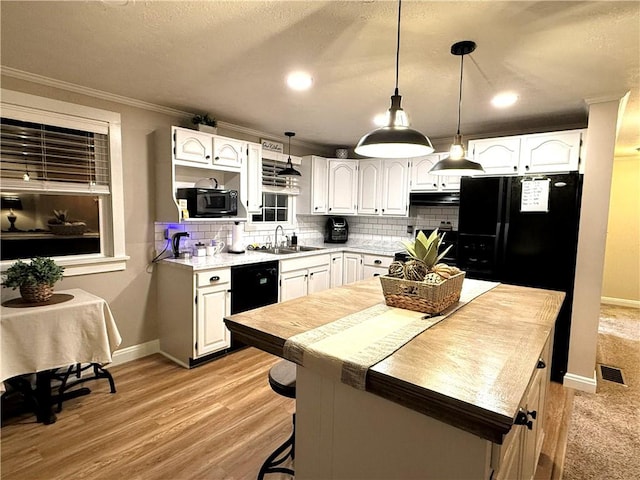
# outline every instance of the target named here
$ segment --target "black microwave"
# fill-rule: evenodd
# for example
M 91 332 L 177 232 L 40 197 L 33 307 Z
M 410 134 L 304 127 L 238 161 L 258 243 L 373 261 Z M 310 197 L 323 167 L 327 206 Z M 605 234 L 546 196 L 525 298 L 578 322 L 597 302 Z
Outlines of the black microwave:
M 195 188 L 178 188 L 176 197 L 179 199 L 186 199 L 189 217 L 194 218 L 237 216 L 237 210 L 238 192 L 235 190 L 225 190 L 193 187 Z

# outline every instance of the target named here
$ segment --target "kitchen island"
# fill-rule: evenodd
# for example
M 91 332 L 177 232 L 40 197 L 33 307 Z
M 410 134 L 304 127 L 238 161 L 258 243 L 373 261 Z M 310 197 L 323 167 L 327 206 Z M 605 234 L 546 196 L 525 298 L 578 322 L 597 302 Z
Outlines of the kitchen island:
M 549 357 L 555 320 L 565 295 L 559 292 L 500 284 L 419 335 L 369 370 L 364 391 L 330 380 L 307 368 L 298 366 L 296 409 L 296 479 L 341 478 L 439 478 L 532 478 L 542 443 L 545 396 L 549 379 Z M 227 317 L 225 321 L 228 328 L 240 341 L 281 357 L 287 339 L 384 302 L 379 280 L 374 278 L 289 301 Z

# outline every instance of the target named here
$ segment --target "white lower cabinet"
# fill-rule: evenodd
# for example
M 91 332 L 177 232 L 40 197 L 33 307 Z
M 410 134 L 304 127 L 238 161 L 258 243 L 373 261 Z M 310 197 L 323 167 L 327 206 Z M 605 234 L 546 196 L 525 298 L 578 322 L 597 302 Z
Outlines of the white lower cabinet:
M 280 261 L 280 302 L 286 301 L 330 288 L 330 254 L 322 254 L 305 257 L 301 257 Z
M 332 288 L 343 285 L 343 252 L 331 254 L 330 275 L 330 287 Z
M 231 295 L 230 288 L 230 268 L 225 268 L 197 271 L 175 265 L 160 263 L 157 267 L 157 311 L 159 331 L 160 352 L 177 363 L 188 368 L 198 364 L 203 357 L 230 348 L 230 335 L 224 323 L 224 317 L 230 314 Z
M 492 456 L 492 465 L 497 474 L 493 477 L 497 480 L 533 480 L 540 455 L 544 436 L 545 405 L 550 378 L 551 344 L 553 335 L 552 331 L 539 359 L 526 392 L 522 398 L 519 414 L 510 432 L 506 435 L 502 445 L 494 445 Z
M 379 255 L 363 254 L 363 280 L 374 276 L 384 275 L 388 273 L 388 268 L 392 261 L 394 257 Z
M 343 259 L 343 284 L 347 284 L 362 280 L 363 276 L 363 258 L 362 254 L 356 253 L 345 252 Z

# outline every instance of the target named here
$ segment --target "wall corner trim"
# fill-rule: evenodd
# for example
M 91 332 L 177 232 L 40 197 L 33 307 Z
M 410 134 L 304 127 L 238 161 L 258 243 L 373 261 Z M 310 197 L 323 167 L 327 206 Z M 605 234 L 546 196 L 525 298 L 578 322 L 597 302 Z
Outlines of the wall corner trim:
M 113 361 L 109 366 L 119 365 L 156 353 L 160 352 L 159 339 L 155 339 L 146 343 L 135 345 L 121 349 L 115 351 L 113 355 Z
M 594 369 L 593 377 L 590 378 L 569 373 L 565 374 L 563 381 L 563 386 L 568 388 L 572 388 L 588 393 L 596 393 L 597 383 L 597 377 Z

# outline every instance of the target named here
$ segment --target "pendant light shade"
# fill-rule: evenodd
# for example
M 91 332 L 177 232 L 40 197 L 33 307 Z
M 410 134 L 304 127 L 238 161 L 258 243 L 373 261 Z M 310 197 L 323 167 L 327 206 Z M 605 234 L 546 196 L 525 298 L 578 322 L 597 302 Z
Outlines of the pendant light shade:
M 301 176 L 301 173 L 294 169 L 292 164 L 290 152 L 291 150 L 291 137 L 295 136 L 295 132 L 285 132 L 285 136 L 289 137 L 288 154 L 288 159 L 286 168 L 279 171 L 277 175 L 279 176 L 290 177 Z
M 453 176 L 470 176 L 484 171 L 483 167 L 478 163 L 466 158 L 460 130 L 461 109 L 462 97 L 463 65 L 464 55 L 468 54 L 474 51 L 476 47 L 475 41 L 461 41 L 452 45 L 451 50 L 452 55 L 461 56 L 460 81 L 458 107 L 458 115 L 457 132 L 455 136 L 449 152 L 449 156 L 438 162 L 431 168 L 430 173 L 450 175 Z
M 399 54 L 400 40 L 401 0 L 399 0 L 398 10 L 395 89 L 394 94 L 391 98 L 391 105 L 387 117 L 387 125 L 372 131 L 361 138 L 354 150 L 357 154 L 370 157 L 391 158 L 403 158 L 420 156 L 432 153 L 434 149 L 429 139 L 419 131 L 409 128 L 408 118 L 401 107 L 401 97 L 398 90 Z

